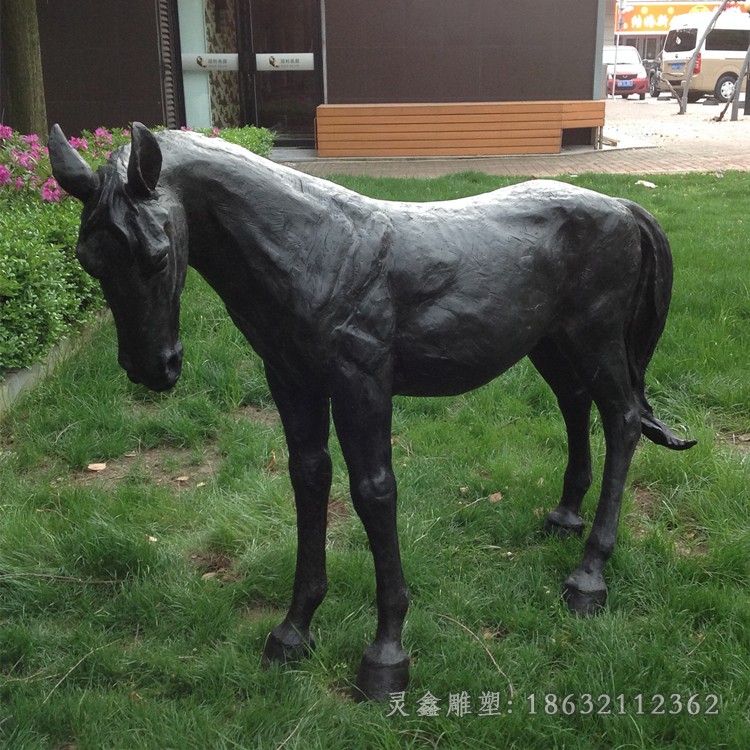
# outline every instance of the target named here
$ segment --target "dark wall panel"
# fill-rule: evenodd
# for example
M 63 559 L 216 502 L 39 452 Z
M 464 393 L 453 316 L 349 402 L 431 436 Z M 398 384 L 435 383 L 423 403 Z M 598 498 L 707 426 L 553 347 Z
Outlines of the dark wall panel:
M 593 91 L 598 0 L 545 0 L 509 2 L 491 0 L 326 0 L 326 38 L 328 103 L 475 101 L 501 101 L 559 99 L 591 99 Z
M 157 9 L 154 0 L 134 0 L 130 2 L 103 0 L 93 3 L 88 0 L 37 0 L 47 111 L 50 124 L 58 121 L 67 133 L 75 133 L 83 129 L 92 130 L 100 126 L 123 127 L 134 119 L 150 125 L 162 124 L 164 118 L 159 53 Z

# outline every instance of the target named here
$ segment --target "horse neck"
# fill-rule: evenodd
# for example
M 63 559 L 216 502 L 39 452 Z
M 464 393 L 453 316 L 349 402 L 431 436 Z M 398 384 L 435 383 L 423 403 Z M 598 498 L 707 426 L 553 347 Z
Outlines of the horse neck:
M 293 290 L 300 270 L 304 266 L 315 232 L 311 231 L 328 209 L 323 205 L 322 196 L 314 186 L 303 185 L 306 177 L 290 170 L 259 159 L 243 159 L 234 154 L 212 149 L 192 154 L 190 159 L 178 160 L 162 172 L 164 182 L 178 197 L 188 230 L 188 262 L 201 273 L 228 303 L 233 289 L 254 292 L 257 298 L 267 298 L 269 288 Z

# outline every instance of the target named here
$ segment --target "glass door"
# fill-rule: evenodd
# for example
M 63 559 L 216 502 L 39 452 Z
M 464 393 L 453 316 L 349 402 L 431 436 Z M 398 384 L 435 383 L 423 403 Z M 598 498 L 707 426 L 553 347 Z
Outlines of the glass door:
M 242 0 L 177 0 L 183 89 L 186 126 L 198 128 L 224 128 L 237 127 L 244 124 L 239 60 L 238 5 Z
M 323 102 L 320 0 L 246 0 L 245 39 L 249 41 L 250 73 L 246 94 L 250 99 L 248 113 L 253 124 L 275 130 L 278 143 L 289 145 L 309 145 L 314 143 L 314 123 L 316 107 Z

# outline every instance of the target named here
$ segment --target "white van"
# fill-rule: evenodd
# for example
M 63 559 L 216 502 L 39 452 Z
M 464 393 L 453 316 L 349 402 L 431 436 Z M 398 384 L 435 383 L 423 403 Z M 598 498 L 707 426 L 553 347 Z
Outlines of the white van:
M 723 103 L 732 98 L 739 71 L 750 44 L 750 15 L 737 9 L 729 9 L 720 15 L 714 28 L 707 36 L 696 61 L 688 92 L 688 99 L 692 102 L 705 95 L 711 95 Z M 681 95 L 687 67 L 698 43 L 714 14 L 710 12 L 694 12 L 676 16 L 672 19 L 662 54 L 661 69 L 661 78 L 669 83 Z

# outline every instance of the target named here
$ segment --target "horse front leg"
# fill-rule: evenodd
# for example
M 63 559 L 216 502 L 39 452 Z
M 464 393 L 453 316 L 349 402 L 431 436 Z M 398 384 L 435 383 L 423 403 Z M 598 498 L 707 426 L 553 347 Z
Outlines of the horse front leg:
M 378 622 L 375 639 L 366 649 L 359 668 L 354 695 L 355 699 L 384 700 L 392 693 L 404 691 L 408 682 L 409 656 L 403 649 L 401 639 L 403 624 L 408 607 L 408 593 L 402 570 L 397 530 L 396 507 L 397 492 L 391 457 L 391 390 L 373 378 L 363 376 L 339 389 L 332 401 L 334 422 L 350 476 L 350 489 L 354 507 L 364 526 L 373 557 L 376 577 Z
M 282 421 L 289 451 L 289 471 L 294 492 L 297 515 L 297 556 L 295 577 L 291 604 L 285 619 L 270 634 L 264 647 L 263 666 L 267 668 L 271 662 L 286 662 L 295 661 L 308 655 L 315 645 L 310 633 L 310 625 L 314 613 L 326 594 L 327 586 L 325 545 L 326 537 L 328 502 L 332 476 L 331 461 L 327 446 L 329 434 L 329 403 L 327 395 L 307 392 L 285 385 L 270 369 L 266 368 L 268 382 Z

